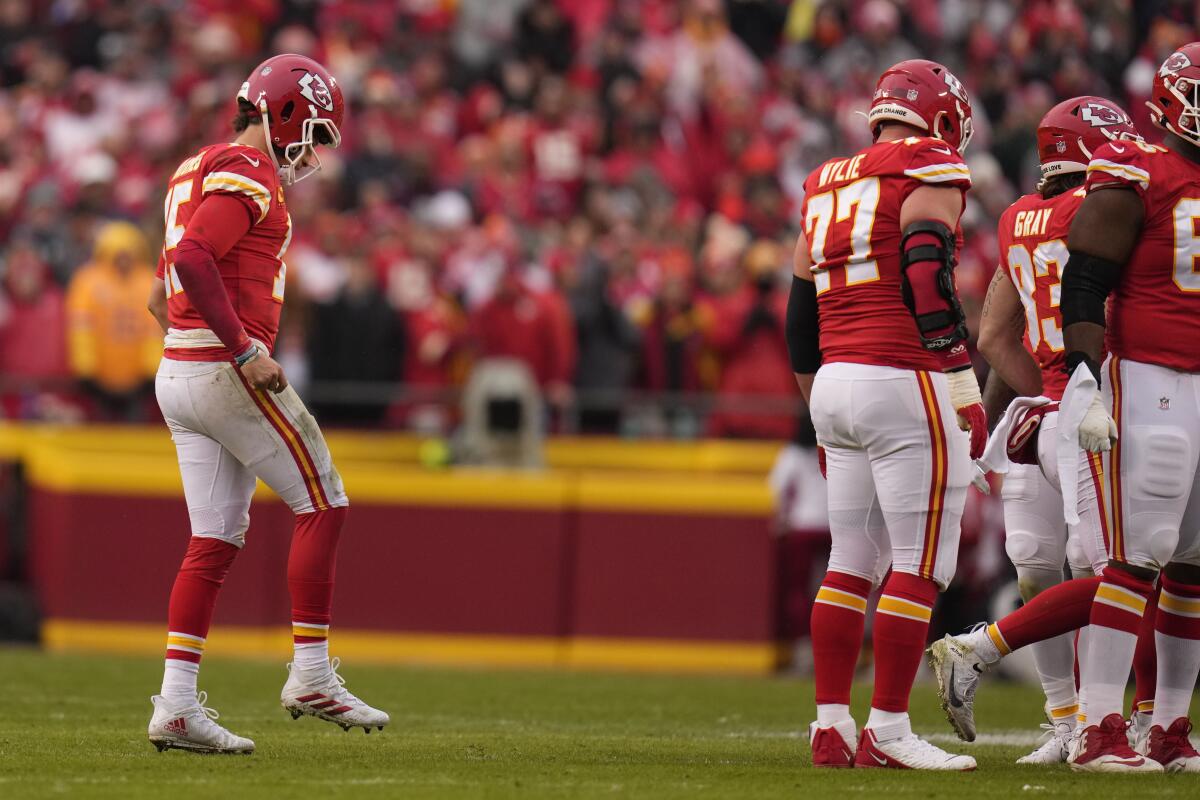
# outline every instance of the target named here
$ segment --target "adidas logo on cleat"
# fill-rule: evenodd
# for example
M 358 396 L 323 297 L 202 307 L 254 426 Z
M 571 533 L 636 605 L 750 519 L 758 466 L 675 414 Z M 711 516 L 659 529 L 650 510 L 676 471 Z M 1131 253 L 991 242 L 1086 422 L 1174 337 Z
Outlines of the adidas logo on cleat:
M 188 735 L 186 720 L 182 717 L 170 721 L 165 724 L 164 728 L 171 733 L 181 736 L 186 736 Z

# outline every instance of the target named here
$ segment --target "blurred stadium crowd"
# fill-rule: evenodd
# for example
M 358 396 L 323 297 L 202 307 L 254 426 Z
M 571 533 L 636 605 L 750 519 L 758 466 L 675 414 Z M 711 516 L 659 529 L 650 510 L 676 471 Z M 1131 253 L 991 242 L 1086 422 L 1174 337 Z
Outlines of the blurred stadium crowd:
M 325 422 L 439 430 L 453 424 L 453 399 L 474 358 L 511 355 L 529 364 L 562 430 L 637 434 L 791 438 L 796 429 L 795 390 L 781 333 L 802 180 L 822 160 L 866 146 L 871 138 L 863 117 L 878 73 L 897 60 L 920 56 L 943 60 L 965 82 L 974 100 L 976 136 L 967 155 L 974 179 L 957 279 L 974 317 L 997 258 L 994 224 L 1006 205 L 1037 182 L 1034 125 L 1053 102 L 1077 94 L 1104 94 L 1123 103 L 1152 139 L 1142 106 L 1156 66 L 1176 45 L 1197 38 L 1195 0 L 394 0 L 0 0 L 0 417 L 138 419 L 156 414 L 151 389 L 161 336 L 145 308 L 162 231 L 161 191 L 178 162 L 204 144 L 229 139 L 234 95 L 251 68 L 270 53 L 300 51 L 326 63 L 341 82 L 350 107 L 341 150 L 323 154 L 324 171 L 288 191 L 294 227 L 280 360 Z

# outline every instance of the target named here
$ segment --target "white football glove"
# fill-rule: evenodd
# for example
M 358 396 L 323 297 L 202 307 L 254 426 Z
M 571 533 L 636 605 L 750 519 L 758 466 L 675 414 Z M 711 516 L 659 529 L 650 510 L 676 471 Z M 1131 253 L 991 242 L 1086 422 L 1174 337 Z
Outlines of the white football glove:
M 1117 426 L 1105 407 L 1100 395 L 1097 394 L 1085 413 L 1078 430 L 1078 438 L 1080 447 L 1088 452 L 1097 453 L 1109 451 L 1118 437 Z
M 972 485 L 980 492 L 984 495 L 991 495 L 991 488 L 988 479 L 989 472 L 982 466 L 979 460 L 973 461 L 974 474 L 972 481 Z

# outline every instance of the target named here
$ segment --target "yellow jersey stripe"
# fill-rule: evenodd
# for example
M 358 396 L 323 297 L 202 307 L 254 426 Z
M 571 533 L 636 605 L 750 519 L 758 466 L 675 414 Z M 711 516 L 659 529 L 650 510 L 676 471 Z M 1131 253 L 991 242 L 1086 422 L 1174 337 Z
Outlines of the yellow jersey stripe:
M 245 194 L 253 200 L 260 210 L 258 222 L 264 219 L 269 210 L 271 198 L 269 190 L 260 183 L 243 175 L 230 172 L 213 172 L 205 176 L 202 186 L 202 194 L 221 191 Z
M 1150 180 L 1149 172 L 1132 167 L 1115 163 L 1100 159 L 1094 159 L 1087 168 L 1087 173 L 1101 172 L 1123 178 L 1138 184 L 1144 189 L 1148 187 Z

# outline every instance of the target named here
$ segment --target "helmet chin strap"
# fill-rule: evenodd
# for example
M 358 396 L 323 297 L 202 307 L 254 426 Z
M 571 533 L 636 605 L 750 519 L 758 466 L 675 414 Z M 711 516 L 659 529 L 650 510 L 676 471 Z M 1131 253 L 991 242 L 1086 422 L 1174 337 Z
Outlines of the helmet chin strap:
M 286 186 L 290 186 L 293 182 L 293 170 L 283 168 L 279 163 L 271 137 L 266 100 L 260 98 L 258 105 L 261 122 L 264 132 L 267 152 L 273 166 L 276 170 L 282 183 Z

